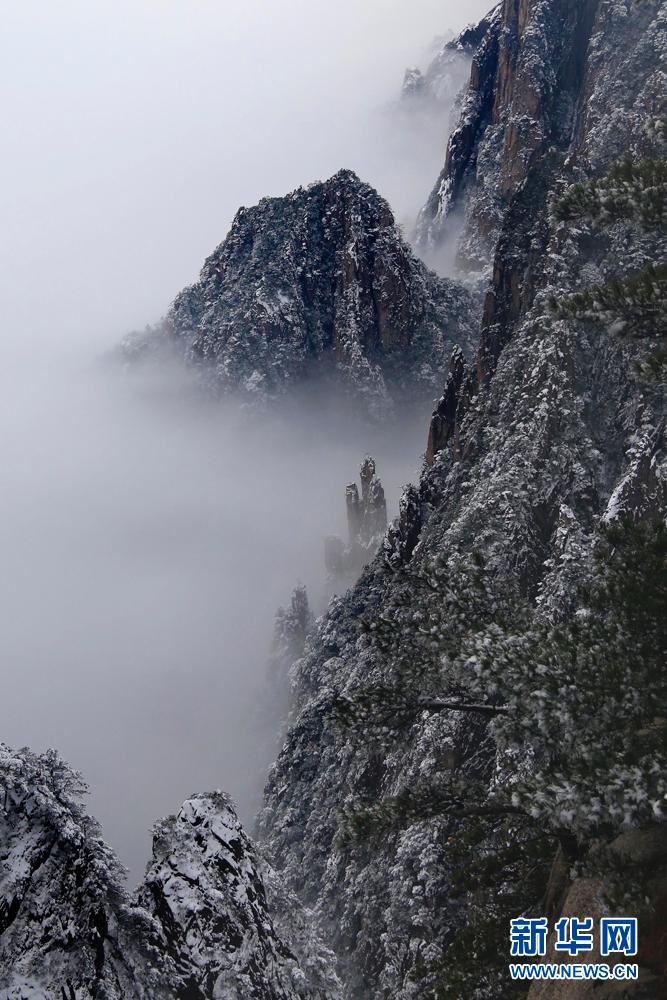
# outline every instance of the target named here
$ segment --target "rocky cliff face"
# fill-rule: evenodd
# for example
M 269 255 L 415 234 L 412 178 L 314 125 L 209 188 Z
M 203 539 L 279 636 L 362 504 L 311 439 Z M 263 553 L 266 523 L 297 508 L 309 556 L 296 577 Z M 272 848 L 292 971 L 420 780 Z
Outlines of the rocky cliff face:
M 242 830 L 230 801 L 220 793 L 192 796 L 177 814 L 156 825 L 152 858 L 145 879 L 132 899 L 124 888 L 124 872 L 101 837 L 98 825 L 79 805 L 84 783 L 52 750 L 41 756 L 0 746 L 0 996 L 5 1000 L 135 1000 L 202 1000 L 215 997 L 227 1000 L 334 1000 L 339 993 L 331 956 L 320 944 L 301 907 L 262 858 Z
M 325 540 L 324 560 L 330 586 L 330 596 L 345 589 L 354 582 L 365 565 L 370 562 L 382 543 L 387 526 L 387 514 L 385 494 L 382 484 L 376 473 L 375 461 L 370 456 L 366 456 L 360 468 L 361 496 L 356 482 L 348 484 L 345 491 L 345 496 L 348 530 L 347 544 L 334 535 Z
M 239 210 L 227 238 L 205 262 L 199 281 L 178 296 L 162 324 L 149 334 L 127 339 L 124 352 L 129 356 L 167 342 L 201 370 L 206 381 L 222 390 L 238 392 L 249 401 L 265 402 L 304 384 L 327 382 L 359 402 L 368 413 L 379 416 L 400 400 L 429 397 L 439 380 L 443 362 L 454 344 L 470 349 L 473 329 L 471 297 L 461 285 L 435 277 L 414 255 L 398 231 L 388 204 L 350 171 L 342 171 L 330 179 L 280 198 L 265 199 L 253 208 Z
M 97 824 L 85 814 L 77 801 L 84 788 L 80 775 L 70 770 L 53 751 L 42 757 L 23 751 L 14 753 L 3 745 L 0 749 L 0 995 L 4 998 L 57 998 L 147 996 L 163 997 L 178 996 L 182 982 L 179 972 L 167 957 L 163 962 L 164 940 L 160 926 L 144 911 L 135 909 L 123 889 L 123 871 L 103 841 Z
M 199 283 L 181 294 L 154 337 L 168 339 L 218 385 L 269 398 L 303 379 L 315 363 L 375 409 L 393 395 L 429 386 L 437 371 L 443 393 L 432 420 L 421 482 L 408 488 L 378 556 L 312 632 L 304 594 L 281 619 L 276 654 L 281 675 L 291 655 L 295 702 L 283 747 L 269 778 L 259 826 L 270 867 L 240 829 L 227 798 L 217 793 L 188 799 L 179 814 L 157 825 L 153 861 L 135 899 L 126 897 L 115 861 L 77 802 L 79 780 L 54 755 L 0 754 L 0 997 L 57 999 L 142 997 L 388 1000 L 427 998 L 501 1000 L 526 994 L 502 978 L 509 917 L 539 904 L 549 914 L 600 915 L 609 905 L 570 824 L 575 808 L 568 783 L 545 786 L 531 816 L 516 807 L 497 818 L 497 791 L 509 775 L 529 775 L 537 765 L 528 749 L 500 743 L 488 718 L 511 707 L 496 703 L 502 632 L 489 655 L 487 638 L 508 603 L 520 604 L 537 624 L 568 622 L 575 608 L 578 583 L 589 581 L 600 525 L 666 516 L 665 392 L 633 373 L 645 346 L 555 311 L 548 304 L 621 271 L 665 261 L 664 236 L 623 218 L 601 232 L 585 220 L 567 227 L 554 222 L 551 199 L 572 182 L 607 169 L 621 154 L 657 155 L 649 117 L 663 112 L 667 62 L 667 3 L 655 0 L 503 0 L 469 37 L 474 56 L 470 84 L 440 179 L 421 217 L 422 246 L 439 246 L 459 208 L 466 219 L 459 258 L 488 280 L 477 353 L 472 362 L 448 342 L 465 339 L 471 298 L 457 286 L 436 279 L 406 250 L 385 203 L 350 173 L 240 213 L 227 240 L 206 263 Z M 647 906 L 640 984 L 626 996 L 664 996 L 665 827 L 662 801 L 650 802 L 633 774 L 632 808 L 656 820 L 602 843 L 609 857 L 646 870 L 639 906 Z M 463 666 L 484 689 L 485 704 L 442 703 L 430 682 L 447 683 L 460 651 L 471 651 Z M 382 706 L 397 689 L 414 710 L 385 720 Z M 665 731 L 661 704 L 646 729 L 632 734 L 635 743 Z M 357 836 L 365 814 L 402 821 Z M 345 719 L 370 691 L 375 718 Z M 538 828 L 543 813 L 561 801 L 557 831 Z M 340 987 L 319 932 L 338 956 Z M 428 787 L 430 808 L 413 808 L 417 791 Z M 548 679 L 544 664 L 530 659 L 527 673 Z M 573 996 L 549 985 L 531 996 Z M 502 858 L 500 869 L 489 873 L 489 858 Z M 478 798 L 464 801 L 464 788 L 473 786 Z M 437 801 L 446 784 L 449 809 Z M 601 984 L 596 997 L 617 996 Z
M 486 27 L 485 21 L 480 25 L 471 26 L 457 37 L 450 33 L 449 37 L 436 40 L 432 48 L 428 64 L 423 72 L 417 67 L 410 67 L 405 71 L 402 89 L 402 99 L 408 107 L 412 104 L 413 108 L 430 104 L 432 109 L 439 108 L 443 116 L 448 116 L 468 77 L 470 60 L 477 49 Z
M 136 899 L 163 929 L 167 954 L 178 968 L 186 970 L 188 997 L 241 997 L 256 1000 L 272 997 L 288 1000 L 295 997 L 330 998 L 336 977 L 320 972 L 314 989 L 296 956 L 300 950 L 308 961 L 311 957 L 298 939 L 285 941 L 276 929 L 264 879 L 273 885 L 275 880 L 240 825 L 229 798 L 218 792 L 194 796 L 183 804 L 177 815 L 160 822 L 154 830 L 153 857 Z M 298 909 L 295 898 L 291 904 Z
M 454 894 L 461 853 L 457 823 L 448 817 L 421 815 L 378 840 L 357 842 L 346 835 L 340 805 L 355 812 L 404 795 L 425 780 L 436 784 L 447 773 L 489 781 L 514 764 L 497 759 L 483 716 L 424 711 L 405 727 L 371 738 L 367 728 L 341 729 L 336 705 L 359 691 L 420 684 L 420 655 L 428 659 L 428 642 L 416 649 L 409 678 L 399 649 L 372 636 L 374 631 L 408 628 L 426 638 L 440 615 L 432 590 L 461 608 L 447 624 L 452 643 L 462 643 L 470 624 L 463 613 L 473 598 L 460 581 L 473 578 L 475 554 L 482 551 L 497 594 L 515 593 L 546 620 L 563 614 L 590 562 L 598 520 L 665 512 L 664 393 L 630 375 L 642 348 L 580 323 L 555 319 L 547 302 L 629 266 L 639 268 L 664 257 L 662 238 L 623 221 L 603 234 L 585 225 L 567 229 L 553 225 L 548 207 L 555 192 L 587 173 L 603 171 L 625 151 L 638 157 L 652 152 L 646 121 L 660 110 L 667 69 L 667 5 L 623 0 L 503 0 L 481 28 L 460 126 L 452 136 L 443 173 L 421 217 L 421 239 L 433 245 L 446 238 L 454 207 L 466 213 L 460 259 L 489 276 L 479 350 L 472 366 L 457 352 L 430 430 L 427 467 L 419 486 L 406 492 L 399 522 L 386 536 L 385 551 L 345 598 L 335 603 L 295 669 L 300 697 L 286 742 L 268 783 L 262 828 L 277 864 L 315 907 L 342 962 L 348 998 L 510 995 L 491 976 L 437 993 L 438 972 L 456 963 L 447 951 L 470 916 L 471 898 Z M 493 602 L 479 605 L 479 618 L 492 620 Z M 516 827 L 502 836 L 522 837 Z
M 502 9 L 499 4 L 473 31 L 466 34 L 465 46 L 472 55 L 472 64 L 469 83 L 462 102 L 459 120 L 450 136 L 445 163 L 434 187 L 419 217 L 417 228 L 417 241 L 423 251 L 436 247 L 443 242 L 448 234 L 446 224 L 455 207 L 459 206 L 470 189 L 476 176 L 477 154 L 481 138 L 491 121 L 494 103 Z M 480 180 L 486 171 L 479 169 Z

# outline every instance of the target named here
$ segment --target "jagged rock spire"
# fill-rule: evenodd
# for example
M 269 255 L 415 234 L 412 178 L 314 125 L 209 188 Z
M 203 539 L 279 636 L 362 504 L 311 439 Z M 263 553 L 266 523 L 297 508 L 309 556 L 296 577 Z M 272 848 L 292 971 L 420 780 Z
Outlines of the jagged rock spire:
M 325 563 L 330 579 L 351 581 L 372 558 L 379 546 L 387 526 L 387 513 L 386 500 L 382 484 L 376 473 L 375 459 L 367 455 L 360 466 L 361 494 L 357 483 L 352 482 L 346 487 L 345 496 L 348 530 L 348 545 L 334 535 L 325 539 Z
M 387 526 L 386 500 L 381 482 L 376 476 L 375 462 L 370 456 L 366 456 L 360 467 L 361 497 L 355 482 L 346 486 L 346 502 L 348 522 L 349 542 L 350 547 L 357 545 L 368 546 L 371 540 L 383 534 Z

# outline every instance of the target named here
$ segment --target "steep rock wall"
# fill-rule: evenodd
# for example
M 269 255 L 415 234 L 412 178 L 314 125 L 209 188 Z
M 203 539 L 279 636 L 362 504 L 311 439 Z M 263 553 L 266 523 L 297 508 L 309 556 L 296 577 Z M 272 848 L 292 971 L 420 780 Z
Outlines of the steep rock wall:
M 466 916 L 451 890 L 456 870 L 456 823 L 443 817 L 422 818 L 372 844 L 350 842 L 341 832 L 341 804 L 356 810 L 454 769 L 491 777 L 496 764 L 483 721 L 425 713 L 406 732 L 378 741 L 365 732 L 341 730 L 334 707 L 340 697 L 373 684 L 391 686 L 397 667 L 368 632 L 374 623 L 420 620 L 427 595 L 415 586 L 438 565 L 454 588 L 479 549 L 499 590 L 525 597 L 546 617 L 562 614 L 589 562 L 597 520 L 665 510 L 664 394 L 631 375 L 642 349 L 580 324 L 555 319 L 547 301 L 626 267 L 641 267 L 665 252 L 659 241 L 626 222 L 603 235 L 582 227 L 567 231 L 553 227 L 548 213 L 552 195 L 585 171 L 605 169 L 624 149 L 640 156 L 647 148 L 646 120 L 659 109 L 667 59 L 667 11 L 665 3 L 505 1 L 492 17 L 475 61 L 460 129 L 452 135 L 445 173 L 424 215 L 425 239 L 446 238 L 446 222 L 453 205 L 465 197 L 467 218 L 462 257 L 488 269 L 489 284 L 478 352 L 472 367 L 455 355 L 446 389 L 431 428 L 427 467 L 418 490 L 406 494 L 400 523 L 387 534 L 385 559 L 378 559 L 347 597 L 335 603 L 297 668 L 298 701 L 284 747 L 268 782 L 262 828 L 278 865 L 313 904 L 342 962 L 348 998 L 413 998 L 424 994 L 423 969 L 447 962 L 447 947 Z

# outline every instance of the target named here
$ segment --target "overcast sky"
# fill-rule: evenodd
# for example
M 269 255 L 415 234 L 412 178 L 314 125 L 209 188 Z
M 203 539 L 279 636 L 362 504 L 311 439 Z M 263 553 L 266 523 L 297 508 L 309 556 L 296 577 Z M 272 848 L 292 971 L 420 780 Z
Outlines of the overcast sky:
M 197 274 L 203 259 L 221 240 L 237 207 L 329 175 L 342 166 L 352 167 L 390 194 L 391 163 L 384 166 L 368 135 L 370 113 L 397 95 L 405 66 L 418 63 L 433 37 L 480 17 L 491 4 L 485 0 L 221 0 L 1 0 L 0 70 L 3 116 L 3 154 L 0 160 L 2 237 L 0 277 L 4 302 L 12 302 L 8 318 L 35 336 L 35 321 L 61 342 L 62 331 L 82 333 L 91 340 L 112 339 L 118 330 L 147 323 L 163 311 L 174 294 Z M 433 144 L 444 147 L 445 128 Z M 418 205 L 429 191 L 414 197 Z
M 249 811 L 260 763 L 247 710 L 265 665 L 273 610 L 301 579 L 316 593 L 322 582 L 322 537 L 344 527 L 344 489 L 367 448 L 374 450 L 394 514 L 401 484 L 416 474 L 426 435 L 426 419 L 400 436 L 342 431 L 316 413 L 255 434 L 208 405 L 194 405 L 181 382 L 121 380 L 101 373 L 92 361 L 127 331 L 157 319 L 223 237 L 236 209 L 351 166 L 388 196 L 401 219 L 421 206 L 443 160 L 447 122 L 434 122 L 433 132 L 403 133 L 398 121 L 380 112 L 398 96 L 405 66 L 419 63 L 434 36 L 481 16 L 487 3 L 452 0 L 65 0 L 1 2 L 0 79 L 3 115 L 3 153 L 0 159 L 0 465 L 4 477 L 0 501 L 0 740 L 41 750 L 54 744 L 91 781 L 93 810 L 103 822 L 106 835 L 137 876 L 149 851 L 148 825 L 192 792 L 222 785 Z

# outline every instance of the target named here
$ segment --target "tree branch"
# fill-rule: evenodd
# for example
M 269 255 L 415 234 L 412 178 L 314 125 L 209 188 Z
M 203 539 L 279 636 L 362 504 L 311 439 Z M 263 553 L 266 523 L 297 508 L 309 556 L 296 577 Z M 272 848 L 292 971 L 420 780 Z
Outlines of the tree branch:
M 452 711 L 465 712 L 469 712 L 492 716 L 501 715 L 509 715 L 510 711 L 508 707 L 502 705 L 498 706 L 456 701 L 449 702 L 436 699 L 422 699 L 417 702 L 417 708 L 433 712 Z
M 509 805 L 498 805 L 496 806 L 469 806 L 443 810 L 442 815 L 456 819 L 463 819 L 473 817 L 495 816 L 499 817 L 507 815 L 528 815 L 523 809 Z

